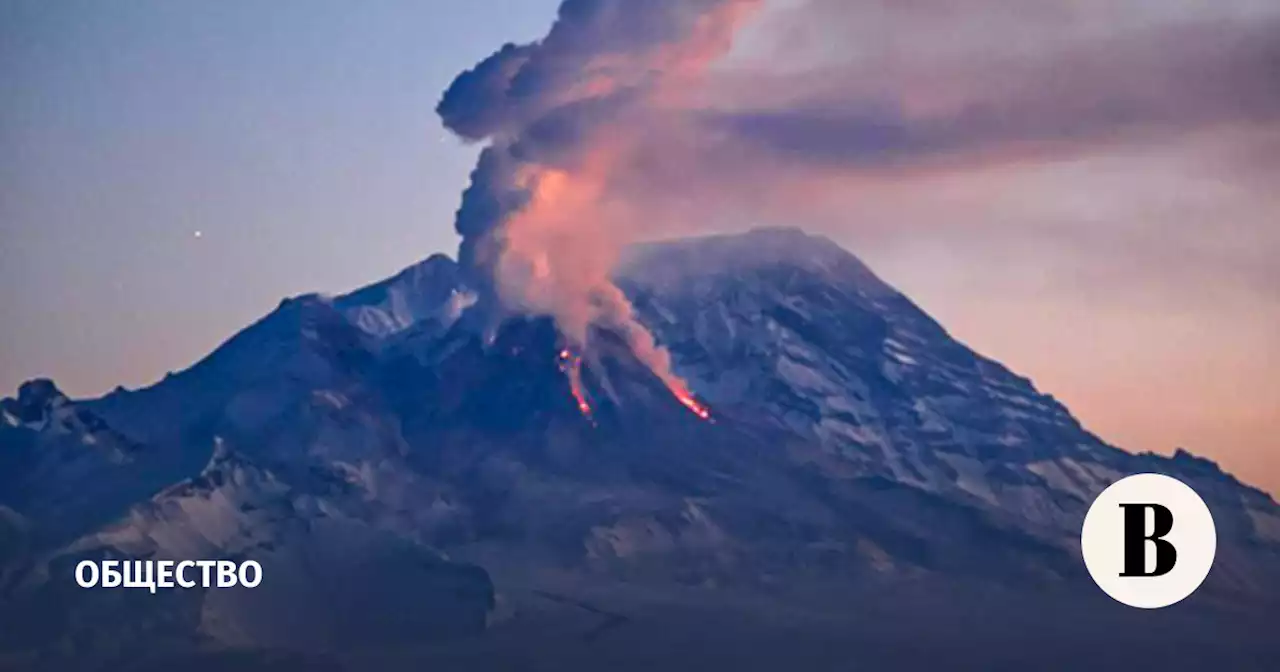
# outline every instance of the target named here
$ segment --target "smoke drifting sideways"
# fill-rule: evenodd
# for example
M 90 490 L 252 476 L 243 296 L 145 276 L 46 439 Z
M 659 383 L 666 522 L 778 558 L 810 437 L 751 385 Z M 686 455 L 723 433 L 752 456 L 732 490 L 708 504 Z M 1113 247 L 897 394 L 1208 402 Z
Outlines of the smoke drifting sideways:
M 576 351 L 587 350 L 590 329 L 594 324 L 615 331 L 686 407 L 704 419 L 707 415 L 672 369 L 669 355 L 637 320 L 625 294 L 612 282 L 611 273 L 624 246 L 633 241 L 637 212 L 633 205 L 616 197 L 612 182 L 634 160 L 645 140 L 644 128 L 666 108 L 677 106 L 716 59 L 728 52 L 735 29 L 760 3 L 756 0 L 564 0 L 549 33 L 537 43 L 505 46 L 454 80 L 436 109 L 446 127 L 466 141 L 485 143 L 455 221 L 462 240 L 458 258 L 480 298 L 480 310 L 500 315 L 509 311 L 551 316 Z
M 1280 88 L 1275 87 L 1280 9 L 1240 0 L 1176 7 L 1136 0 L 1085 0 L 1071 5 L 984 0 L 899 3 L 828 0 L 565 0 L 548 35 L 535 43 L 505 46 L 454 80 L 436 109 L 448 129 L 483 148 L 457 216 L 461 262 L 481 301 L 472 312 L 495 322 L 505 311 L 553 316 L 575 352 L 588 354 L 590 325 L 610 327 L 683 399 L 691 399 L 663 350 L 636 320 L 627 299 L 609 279 L 622 250 L 635 240 L 763 223 L 784 223 L 832 233 L 846 229 L 964 227 L 966 245 L 1012 236 L 1000 222 L 1040 218 L 1042 230 L 1092 246 L 1080 263 L 1100 263 L 1094 240 L 1146 215 L 1139 209 L 1110 219 L 1081 218 L 1071 205 L 1090 184 L 1059 177 L 1058 168 L 1093 159 L 1133 160 L 1160 173 L 1125 176 L 1139 193 L 1147 179 L 1198 179 L 1204 160 L 1227 164 L 1212 179 L 1232 181 L 1242 207 L 1262 222 L 1274 197 L 1275 161 L 1256 158 L 1280 136 Z M 1241 246 L 1214 277 L 1235 277 L 1245 268 L 1258 286 L 1274 286 L 1273 237 L 1258 226 L 1263 245 Z M 1143 240 L 1144 266 L 1170 287 L 1181 286 L 1186 269 L 1176 235 Z M 1032 203 L 1023 192 L 1039 166 L 1053 186 Z M 1132 273 L 1134 245 L 1127 245 L 1118 273 Z M 954 179 L 981 198 L 956 199 Z M 1078 224 L 1064 234 L 1058 220 Z

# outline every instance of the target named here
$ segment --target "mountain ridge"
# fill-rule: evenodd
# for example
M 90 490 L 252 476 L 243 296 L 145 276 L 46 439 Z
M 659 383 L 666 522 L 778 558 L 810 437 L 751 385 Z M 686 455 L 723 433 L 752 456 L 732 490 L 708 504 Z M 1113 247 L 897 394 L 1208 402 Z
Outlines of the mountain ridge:
M 712 409 L 709 423 L 688 411 L 614 333 L 596 329 L 584 352 L 572 353 L 549 317 L 514 317 L 490 334 L 459 318 L 470 296 L 452 260 L 438 254 L 382 282 L 333 298 L 311 294 L 287 300 L 193 366 L 141 390 L 73 402 L 38 384 L 21 400 L 0 404 L 9 417 L 35 418 L 32 399 L 94 419 L 135 446 L 128 461 L 15 472 L 23 488 L 0 488 L 0 539 L 14 537 L 24 550 L 0 570 L 0 604 L 46 599 L 65 563 L 85 552 L 173 557 L 199 549 L 261 558 L 274 576 L 317 576 L 298 562 L 312 554 L 349 568 L 332 548 L 349 547 L 368 567 L 393 574 L 426 563 L 419 585 L 425 596 L 458 582 L 461 597 L 420 621 L 388 615 L 384 632 L 352 631 L 322 613 L 344 602 L 316 603 L 317 620 L 269 629 L 253 614 L 286 614 L 308 585 L 293 579 L 278 593 L 212 599 L 193 594 L 173 603 L 175 651 L 193 636 L 209 647 L 301 650 L 321 630 L 356 650 L 410 643 L 413 622 L 450 641 L 467 633 L 504 633 L 536 623 L 577 623 L 572 604 L 587 603 L 643 631 L 646 609 L 678 610 L 695 595 L 729 619 L 739 600 L 768 599 L 776 608 L 817 615 L 817 596 L 889 586 L 1009 592 L 1037 601 L 1095 594 L 1078 558 L 1079 524 L 1094 494 L 1124 475 L 1155 470 L 1185 479 L 1206 499 L 1219 525 L 1221 559 L 1195 603 L 1205 611 L 1280 605 L 1280 506 L 1205 458 L 1127 453 L 1090 434 L 1063 405 L 1017 374 L 953 340 L 945 329 L 839 245 L 795 230 L 770 230 L 648 245 L 631 251 L 617 275 L 639 318 L 671 352 L 675 370 Z M 65 428 L 8 421 L 0 427 L 0 460 L 82 442 L 86 424 Z M 12 492 L 84 492 L 83 505 L 32 505 Z M 369 585 L 386 611 L 404 611 L 399 597 Z M 234 543 L 218 529 L 249 532 L 254 544 Z M 145 605 L 112 606 L 135 619 Z M 565 371 L 576 356 L 578 386 Z

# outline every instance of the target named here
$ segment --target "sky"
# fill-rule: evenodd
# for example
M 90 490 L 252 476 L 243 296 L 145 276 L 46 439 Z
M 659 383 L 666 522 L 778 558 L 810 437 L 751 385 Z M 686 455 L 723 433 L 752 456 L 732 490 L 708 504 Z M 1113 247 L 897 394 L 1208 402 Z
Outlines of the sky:
M 482 224 L 526 231 L 567 230 L 604 246 L 625 243 L 648 231 L 670 236 L 787 223 L 832 236 L 934 315 L 960 340 L 1026 375 L 1065 403 L 1095 432 L 1125 449 L 1170 452 L 1180 446 L 1214 458 L 1249 482 L 1280 492 L 1280 117 L 1280 7 L 1265 0 L 883 1 L 855 0 L 652 0 L 644 16 L 612 17 L 584 10 L 555 25 L 557 0 L 188 1 L 0 0 L 0 284 L 0 391 L 36 375 L 52 377 L 73 396 L 143 385 L 189 365 L 286 297 L 312 291 L 338 293 L 384 277 L 434 251 L 457 252 L 456 213 L 483 144 L 568 176 L 574 218 L 553 198 L 549 212 Z M 495 96 L 492 86 L 450 87 L 456 76 L 484 61 L 528 71 L 522 97 Z M 560 249 L 566 269 L 600 248 L 567 249 L 540 233 L 523 237 L 533 252 L 502 266 L 518 278 L 530 259 Z M 508 189 L 527 166 L 518 162 L 483 188 Z M 503 43 L 529 44 L 551 32 L 541 47 L 498 52 Z M 634 222 L 638 203 L 665 223 Z M 581 301 L 557 300 L 549 309 L 570 314 Z M 606 213 L 614 228 L 578 228 Z M 581 10 L 610 0 L 574 0 Z

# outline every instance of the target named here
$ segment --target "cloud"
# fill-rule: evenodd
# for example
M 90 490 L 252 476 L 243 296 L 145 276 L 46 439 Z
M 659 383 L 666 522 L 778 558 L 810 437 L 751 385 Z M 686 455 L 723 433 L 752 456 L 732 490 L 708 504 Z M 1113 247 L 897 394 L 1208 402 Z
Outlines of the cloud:
M 924 235 L 955 242 L 958 250 L 1018 245 L 1034 252 L 1031 263 L 1063 284 L 1099 292 L 1154 285 L 1171 296 L 1201 293 L 1206 286 L 1265 293 L 1280 244 L 1268 228 L 1280 166 L 1266 151 L 1280 134 L 1280 6 L 1249 0 L 1186 4 L 1140 0 L 1015 1 L 725 0 L 569 0 L 543 41 L 506 46 L 455 80 L 438 107 L 448 128 L 485 146 L 457 216 L 462 258 L 480 288 L 508 309 L 554 315 L 571 338 L 585 340 L 588 325 L 600 322 L 630 323 L 630 309 L 608 280 L 620 248 L 637 239 L 768 222 L 811 226 L 850 240 Z
M 897 64 L 883 71 L 859 62 L 797 76 L 792 73 L 775 79 L 772 88 L 760 77 L 739 76 L 738 86 L 748 90 L 745 101 L 728 100 L 725 110 L 706 112 L 701 119 L 708 136 L 718 143 L 752 147 L 761 154 L 756 158 L 829 169 L 860 169 L 970 157 L 976 161 L 994 153 L 1069 155 L 1127 142 L 1163 140 L 1219 126 L 1275 124 L 1280 115 L 1280 21 L 1259 24 L 1221 23 L 1186 25 L 1081 41 L 1043 53 L 1026 53 L 1013 57 L 978 52 L 948 63 Z

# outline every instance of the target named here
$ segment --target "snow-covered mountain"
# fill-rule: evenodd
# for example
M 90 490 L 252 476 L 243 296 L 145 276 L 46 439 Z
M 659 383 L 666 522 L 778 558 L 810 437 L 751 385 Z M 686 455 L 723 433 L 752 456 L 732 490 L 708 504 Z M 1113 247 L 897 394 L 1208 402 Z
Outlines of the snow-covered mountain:
M 1064 406 L 991 359 L 975 354 L 839 246 L 791 229 L 645 245 L 632 250 L 617 276 L 644 322 L 673 354 L 675 368 L 713 413 L 709 422 L 691 414 L 611 332 L 598 331 L 586 353 L 569 353 L 550 319 L 518 317 L 483 335 L 459 318 L 473 301 L 454 262 L 437 255 L 382 282 L 341 297 L 292 298 L 192 367 L 145 389 L 74 402 L 39 380 L 0 406 L 0 634 L 0 662 L 61 664 L 84 655 L 119 662 L 133 653 L 160 666 L 192 651 L 263 650 L 333 655 L 366 670 L 422 663 L 470 668 L 546 659 L 545 669 L 649 669 L 731 664 L 768 669 L 802 660 L 832 670 L 852 656 L 907 665 L 933 662 L 914 648 L 882 644 L 918 636 L 967 660 L 1024 663 L 1058 646 L 1063 660 L 1106 666 L 1107 653 L 1043 635 L 1070 626 L 1079 637 L 1110 638 L 1174 666 L 1232 655 L 1247 663 L 1274 646 L 1255 626 L 1280 612 L 1280 506 L 1205 460 L 1180 451 L 1173 458 L 1125 453 L 1086 431 Z M 1145 620 L 1105 601 L 1084 574 L 1076 535 L 1093 495 L 1125 474 L 1149 471 L 1171 473 L 1192 485 L 1212 508 L 1220 535 L 1218 563 L 1205 586 L 1177 615 Z M 182 558 L 193 555 L 259 559 L 268 573 L 261 590 L 142 596 L 77 592 L 68 569 L 83 556 Z M 584 414 L 566 371 L 579 354 Z M 694 632 L 715 643 L 691 652 L 683 638 Z M 1167 633 L 1178 633 L 1182 647 L 1156 647 Z M 349 583 L 357 575 L 394 580 Z

